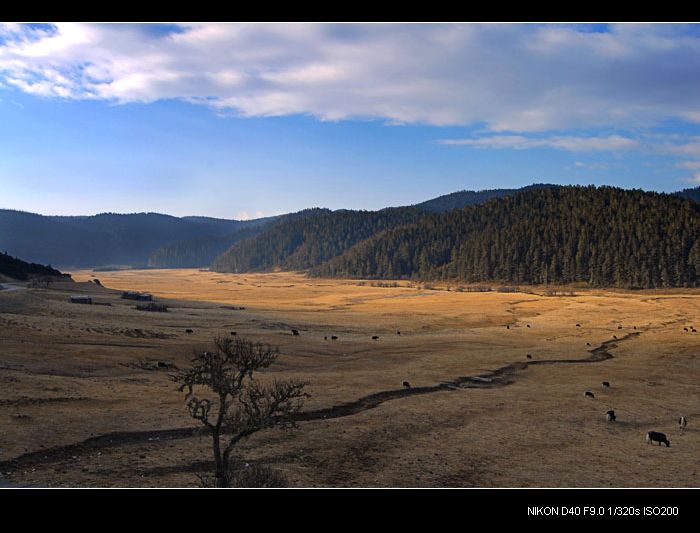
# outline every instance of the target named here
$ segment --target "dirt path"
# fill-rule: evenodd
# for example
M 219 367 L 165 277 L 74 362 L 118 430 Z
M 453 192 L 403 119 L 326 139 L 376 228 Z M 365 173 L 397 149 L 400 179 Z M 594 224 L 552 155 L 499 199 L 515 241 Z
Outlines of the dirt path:
M 505 386 L 514 382 L 517 375 L 530 366 L 560 364 L 579 364 L 600 362 L 614 358 L 609 350 L 616 347 L 617 343 L 641 335 L 641 330 L 616 339 L 603 342 L 600 346 L 590 351 L 590 355 L 583 359 L 560 359 L 534 360 L 512 363 L 487 373 L 473 376 L 464 376 L 432 386 L 397 389 L 377 392 L 352 401 L 321 409 L 299 412 L 295 418 L 298 422 L 338 418 L 352 415 L 375 408 L 385 402 L 412 396 L 444 391 L 450 391 L 473 388 L 492 388 Z M 204 428 L 194 427 L 144 431 L 116 432 L 90 438 L 77 443 L 26 453 L 15 458 L 0 462 L 0 472 L 9 472 L 32 465 L 60 462 L 65 459 L 94 450 L 100 450 L 132 444 L 191 438 L 204 434 Z

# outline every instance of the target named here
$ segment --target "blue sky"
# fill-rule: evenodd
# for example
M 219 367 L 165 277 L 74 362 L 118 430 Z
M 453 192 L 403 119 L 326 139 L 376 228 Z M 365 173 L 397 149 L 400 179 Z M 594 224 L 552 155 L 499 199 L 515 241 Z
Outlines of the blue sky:
M 700 183 L 700 33 L 697 26 L 675 25 L 222 25 L 11 25 L 0 26 L 0 207 L 50 214 L 156 211 L 170 214 L 249 218 L 315 207 L 374 209 L 414 203 L 456 190 L 516 187 L 536 182 L 602 184 L 671 192 Z

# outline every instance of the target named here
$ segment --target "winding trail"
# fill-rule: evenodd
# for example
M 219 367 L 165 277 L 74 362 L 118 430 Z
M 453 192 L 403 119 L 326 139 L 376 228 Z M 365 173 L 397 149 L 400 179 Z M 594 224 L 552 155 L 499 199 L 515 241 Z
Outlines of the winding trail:
M 501 387 L 514 383 L 516 376 L 530 366 L 560 364 L 580 364 L 600 362 L 614 358 L 609 350 L 616 347 L 619 342 L 638 336 L 642 331 L 635 331 L 620 338 L 606 341 L 596 348 L 589 351 L 590 355 L 583 359 L 562 359 L 530 360 L 523 362 L 515 362 L 484 374 L 458 377 L 453 380 L 430 386 L 397 389 L 382 391 L 365 396 L 353 401 L 339 404 L 326 408 L 300 412 L 294 417 L 297 422 L 338 418 L 349 416 L 374 408 L 385 402 L 413 396 L 438 392 L 474 388 L 480 389 Z M 191 438 L 205 434 L 204 427 L 188 427 L 146 431 L 115 432 L 89 438 L 77 443 L 49 448 L 23 454 L 13 459 L 0 462 L 0 472 L 9 472 L 32 465 L 54 463 L 92 451 L 113 448 L 131 444 Z

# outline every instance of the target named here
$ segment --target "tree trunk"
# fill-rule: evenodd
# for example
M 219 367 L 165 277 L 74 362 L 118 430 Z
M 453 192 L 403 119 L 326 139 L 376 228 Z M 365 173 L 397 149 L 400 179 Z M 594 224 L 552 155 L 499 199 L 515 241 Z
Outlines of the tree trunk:
M 216 465 L 215 482 L 215 487 L 219 488 L 221 487 L 225 488 L 229 486 L 229 482 L 227 473 L 220 449 L 220 435 L 219 431 L 212 431 L 213 447 L 213 451 Z

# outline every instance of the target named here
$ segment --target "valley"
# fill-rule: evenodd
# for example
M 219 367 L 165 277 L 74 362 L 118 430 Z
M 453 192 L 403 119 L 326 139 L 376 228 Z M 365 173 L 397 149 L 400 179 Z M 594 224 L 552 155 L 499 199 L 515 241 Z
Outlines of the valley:
M 548 296 L 545 287 L 531 286 L 524 292 L 459 292 L 445 284 L 322 279 L 291 272 L 230 274 L 183 268 L 178 270 L 73 271 L 75 283 L 55 281 L 48 289 L 0 290 L 0 472 L 10 483 L 34 486 L 198 486 L 196 474 L 210 470 L 210 441 L 187 414 L 183 397 L 169 377 L 175 367 L 186 367 L 193 351 L 206 349 L 215 335 L 236 335 L 280 347 L 281 357 L 264 375 L 305 380 L 310 394 L 299 416 L 299 428 L 289 434 L 272 428 L 254 435 L 240 449 L 243 460 L 265 464 L 284 473 L 291 486 L 367 486 L 552 487 L 697 486 L 700 433 L 694 423 L 700 414 L 700 336 L 683 329 L 700 323 L 700 289 L 645 290 L 575 289 L 573 296 Z M 169 307 L 167 314 L 136 311 L 134 302 L 120 298 L 122 290 L 146 291 Z M 646 445 L 643 435 L 651 429 L 668 434 L 671 448 Z M 69 304 L 71 295 L 90 295 L 94 305 Z M 680 415 L 688 417 L 689 427 L 681 434 L 675 423 Z M 604 419 L 609 408 L 618 413 L 615 424 Z M 88 282 L 97 276 L 103 286 Z

